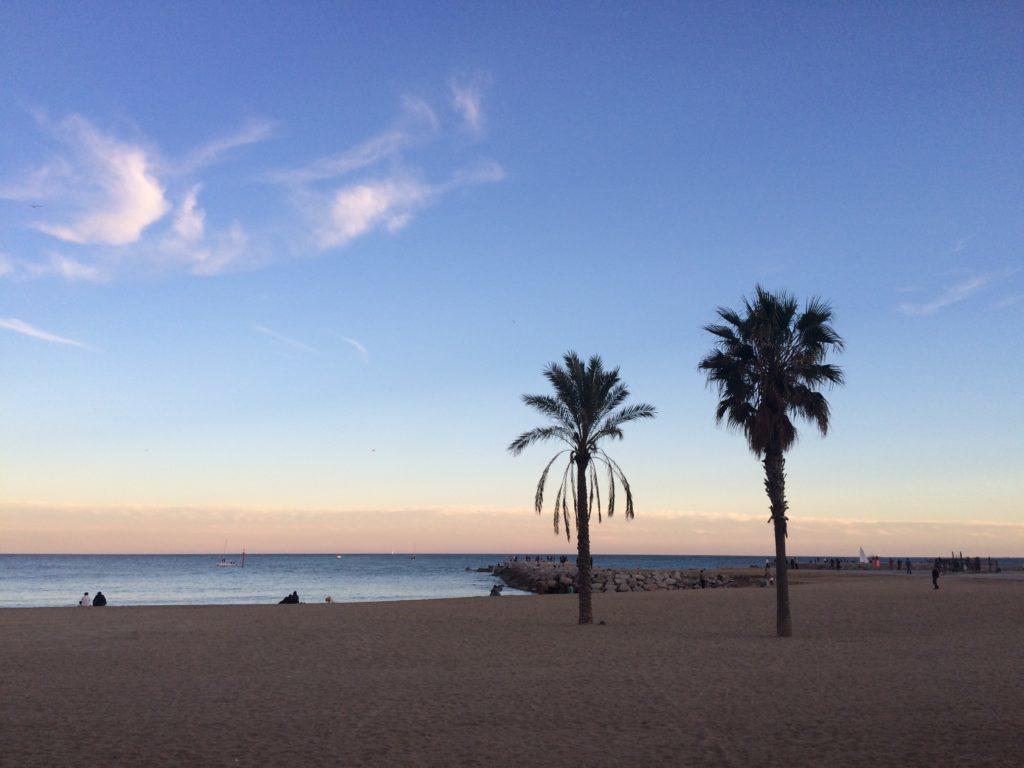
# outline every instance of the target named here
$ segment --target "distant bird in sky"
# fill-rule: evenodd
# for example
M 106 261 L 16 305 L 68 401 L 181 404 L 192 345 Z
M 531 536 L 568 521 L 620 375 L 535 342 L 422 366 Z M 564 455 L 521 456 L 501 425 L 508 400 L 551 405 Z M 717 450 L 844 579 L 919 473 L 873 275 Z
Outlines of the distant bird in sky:
M 44 206 L 41 204 L 30 204 L 30 207 L 34 209 L 40 208 Z

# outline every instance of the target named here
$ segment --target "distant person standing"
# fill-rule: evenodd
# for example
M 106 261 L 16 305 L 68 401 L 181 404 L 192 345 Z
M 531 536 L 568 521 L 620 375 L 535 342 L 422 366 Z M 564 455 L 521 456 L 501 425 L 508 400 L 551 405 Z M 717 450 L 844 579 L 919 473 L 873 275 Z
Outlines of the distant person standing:
M 931 573 L 933 584 L 934 589 L 937 590 L 939 589 L 938 581 L 940 573 L 939 569 L 937 565 L 934 565 Z
M 699 573 L 699 587 L 702 589 L 706 588 L 707 584 L 705 573 L 705 569 L 701 569 Z
M 91 607 L 91 600 L 88 592 L 85 592 L 81 598 L 78 603 L 79 607 Z
M 906 564 L 906 571 L 907 575 L 912 575 L 912 561 L 908 558 L 907 557 Z

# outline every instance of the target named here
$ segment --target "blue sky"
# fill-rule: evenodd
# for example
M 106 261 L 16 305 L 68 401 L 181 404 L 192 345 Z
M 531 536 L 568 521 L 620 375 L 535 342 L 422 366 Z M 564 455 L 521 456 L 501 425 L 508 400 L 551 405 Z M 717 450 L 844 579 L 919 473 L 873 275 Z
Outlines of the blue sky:
M 296 549 L 542 549 L 557 543 L 528 509 L 544 449 L 513 460 L 503 452 L 510 438 L 535 422 L 517 396 L 542 389 L 541 368 L 569 347 L 619 365 L 636 396 L 659 406 L 658 420 L 636 426 L 616 449 L 638 492 L 638 521 L 608 525 L 594 537 L 599 551 L 750 552 L 770 547 L 759 467 L 738 437 L 714 427 L 714 398 L 695 371 L 716 305 L 734 304 L 757 283 L 830 299 L 849 350 L 841 357 L 850 384 L 833 394 L 834 430 L 824 442 L 808 430 L 789 461 L 790 493 L 797 551 L 972 547 L 1024 554 L 1021 375 L 1024 244 L 1024 13 L 1012 4 L 692 5 L 550 4 L 526 9 L 479 4 L 132 7 L 5 3 L 0 13 L 0 480 L 0 551 L 205 549 L 229 535 Z M 299 513 L 318 520 L 297 538 Z

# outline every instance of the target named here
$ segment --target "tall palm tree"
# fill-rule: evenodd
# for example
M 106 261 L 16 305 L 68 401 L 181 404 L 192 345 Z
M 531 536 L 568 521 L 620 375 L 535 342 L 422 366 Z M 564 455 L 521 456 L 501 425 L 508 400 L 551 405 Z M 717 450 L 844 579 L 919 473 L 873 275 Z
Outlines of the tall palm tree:
M 550 420 L 551 424 L 524 432 L 507 447 L 516 456 L 533 443 L 554 439 L 561 440 L 567 447 L 557 453 L 545 466 L 536 489 L 535 508 L 538 515 L 542 512 L 546 481 L 551 467 L 559 457 L 568 454 L 567 463 L 555 498 L 553 524 L 557 536 L 561 521 L 567 540 L 571 540 L 568 500 L 572 496 L 578 548 L 577 563 L 580 624 L 592 624 L 591 589 L 590 518 L 596 506 L 599 523 L 602 518 L 600 494 L 598 486 L 597 464 L 606 467 L 608 480 L 607 517 L 612 517 L 615 510 L 615 487 L 618 480 L 625 493 L 625 513 L 627 520 L 634 517 L 633 499 L 629 483 L 621 468 L 599 445 L 605 439 L 623 439 L 622 426 L 628 422 L 655 416 L 655 407 L 643 403 L 620 407 L 631 394 L 620 380 L 618 367 L 606 372 L 600 356 L 592 356 L 586 363 L 570 350 L 563 357 L 564 366 L 552 362 L 543 373 L 555 390 L 555 395 L 523 395 L 523 401 Z
M 714 350 L 701 360 L 698 368 L 706 373 L 707 382 L 717 387 L 719 398 L 715 419 L 743 432 L 750 449 L 763 463 L 776 544 L 777 634 L 788 638 L 792 633 L 789 599 L 786 548 L 787 526 L 785 487 L 785 454 L 797 440 L 797 430 L 792 419 L 799 416 L 811 421 L 824 436 L 829 428 L 830 407 L 819 387 L 843 384 L 844 378 L 841 369 L 824 361 L 829 352 L 843 350 L 844 342 L 831 325 L 832 310 L 829 304 L 814 297 L 799 313 L 797 300 L 788 293 L 773 294 L 757 285 L 753 301 L 744 298 L 743 314 L 720 306 L 717 314 L 726 324 L 710 324 L 703 328 L 716 337 Z

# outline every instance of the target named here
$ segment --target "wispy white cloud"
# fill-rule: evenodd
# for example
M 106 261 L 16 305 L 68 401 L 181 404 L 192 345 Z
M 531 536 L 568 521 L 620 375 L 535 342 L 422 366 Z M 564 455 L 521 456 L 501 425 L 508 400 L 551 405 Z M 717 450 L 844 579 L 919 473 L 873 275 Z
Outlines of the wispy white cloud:
M 483 134 L 486 126 L 486 118 L 483 107 L 483 92 L 486 85 L 486 78 L 479 75 L 470 79 L 453 79 L 450 83 L 450 92 L 452 107 L 460 115 L 463 129 L 471 135 L 478 137 Z
M 204 247 L 192 250 L 189 269 L 194 275 L 214 276 L 243 266 L 251 255 L 249 237 L 240 223 L 235 222 L 217 235 Z M 255 263 L 255 258 L 250 258 L 247 263 Z
M 177 166 L 172 166 L 168 169 L 177 174 L 189 174 L 212 164 L 220 159 L 224 154 L 233 149 L 265 141 L 273 136 L 276 130 L 275 123 L 265 120 L 254 120 L 249 122 L 236 132 L 211 140 L 190 152 L 184 162 Z
M 47 342 L 84 348 L 90 348 L 86 344 L 72 339 L 56 335 L 33 326 L 26 322 L 15 318 L 0 318 L 0 328 L 6 329 L 25 336 Z
M 420 126 L 435 130 L 440 127 L 440 119 L 432 106 L 425 99 L 409 94 L 402 96 L 402 109 L 406 122 L 411 122 L 415 126 Z
M 299 168 L 272 171 L 265 176 L 271 182 L 299 185 L 337 177 L 371 166 L 383 160 L 394 156 L 408 144 L 410 140 L 407 134 L 398 130 L 390 130 L 371 138 L 345 151 L 315 160 Z
M 289 337 L 263 325 L 254 325 L 253 330 L 294 348 L 307 352 L 315 353 L 319 353 L 319 350 L 309 345 Z
M 175 215 L 173 227 L 178 236 L 187 241 L 194 241 L 202 237 L 205 227 L 205 213 L 198 205 L 197 199 L 200 185 L 194 185 L 186 194 L 179 205 Z
M 949 287 L 931 300 L 923 302 L 905 302 L 900 304 L 898 308 L 902 313 L 917 316 L 931 315 L 946 307 L 965 301 L 973 296 L 990 284 L 1000 273 L 990 272 L 965 279 Z
M 0 253 L 0 277 L 23 278 L 58 277 L 71 282 L 88 282 L 101 283 L 110 280 L 110 273 L 100 265 L 83 262 L 77 259 L 60 253 L 50 252 L 44 257 L 36 260 L 26 259 L 15 259 Z
M 70 221 L 43 221 L 36 225 L 39 230 L 66 242 L 80 244 L 122 245 L 136 242 L 146 228 L 161 218 L 170 208 L 162 185 L 154 175 L 152 158 L 147 150 L 141 146 L 124 142 L 101 132 L 81 116 L 74 115 L 61 122 L 57 128 L 57 134 L 70 148 L 76 160 L 73 173 L 76 182 L 69 186 L 70 201 L 73 212 Z
M 499 181 L 504 178 L 504 171 L 498 163 L 489 162 L 456 171 L 446 182 L 433 184 L 420 181 L 400 172 L 381 178 L 367 180 L 339 188 L 330 197 L 327 209 L 316 230 L 317 242 L 322 249 L 342 247 L 359 237 L 380 229 L 394 233 L 406 226 L 417 211 L 432 204 L 443 195 L 463 187 Z
M 503 168 L 491 161 L 463 164 L 456 155 L 446 176 L 443 170 L 426 173 L 417 161 L 428 145 L 454 130 L 449 112 L 437 112 L 426 97 L 406 94 L 390 127 L 342 151 L 293 167 L 257 174 L 258 179 L 283 186 L 279 193 L 288 205 L 275 207 L 275 216 L 262 218 L 257 224 L 218 220 L 217 194 L 208 200 L 207 183 L 197 173 L 235 149 L 263 142 L 275 134 L 275 124 L 267 120 L 251 121 L 235 132 L 201 144 L 177 161 L 168 161 L 158 148 L 138 138 L 128 139 L 101 129 L 80 114 L 54 122 L 41 113 L 36 115 L 41 128 L 59 143 L 57 157 L 45 160 L 13 182 L 0 178 L 0 198 L 32 203 L 34 219 L 24 224 L 61 241 L 70 253 L 19 255 L 0 261 L 0 274 L 28 277 L 57 276 L 69 280 L 103 280 L 125 275 L 175 270 L 204 276 L 254 268 L 291 252 L 318 246 L 323 250 L 342 247 L 372 232 L 398 232 L 419 213 L 456 189 L 503 179 Z M 452 81 L 450 97 L 465 130 L 479 131 L 485 125 L 481 101 L 484 79 Z M 452 153 L 429 153 L 431 167 Z M 454 143 L 455 152 L 465 149 Z
M 1005 297 L 994 303 L 991 307 L 992 310 L 1003 310 L 1015 305 L 1024 301 L 1024 294 L 1016 294 Z
M 68 161 L 60 157 L 52 159 L 35 169 L 29 172 L 19 180 L 0 183 L 0 199 L 12 200 L 29 203 L 50 200 L 57 196 L 66 185 L 73 175 L 73 169 Z
M 346 336 L 338 336 L 344 341 L 353 347 L 357 352 L 364 362 L 368 362 L 369 358 L 369 354 L 365 346 L 356 339 Z
M 386 178 L 357 183 L 338 190 L 334 193 L 327 216 L 317 232 L 317 238 L 321 248 L 344 246 L 353 239 L 381 226 L 392 232 L 399 230 L 409 221 L 414 210 L 425 203 L 432 193 L 430 187 L 416 181 L 397 178 Z
M 110 276 L 98 266 L 84 263 L 72 257 L 52 252 L 46 260 L 38 262 L 26 262 L 23 267 L 26 274 L 34 276 L 42 276 L 51 275 L 60 277 L 71 282 L 106 282 Z

